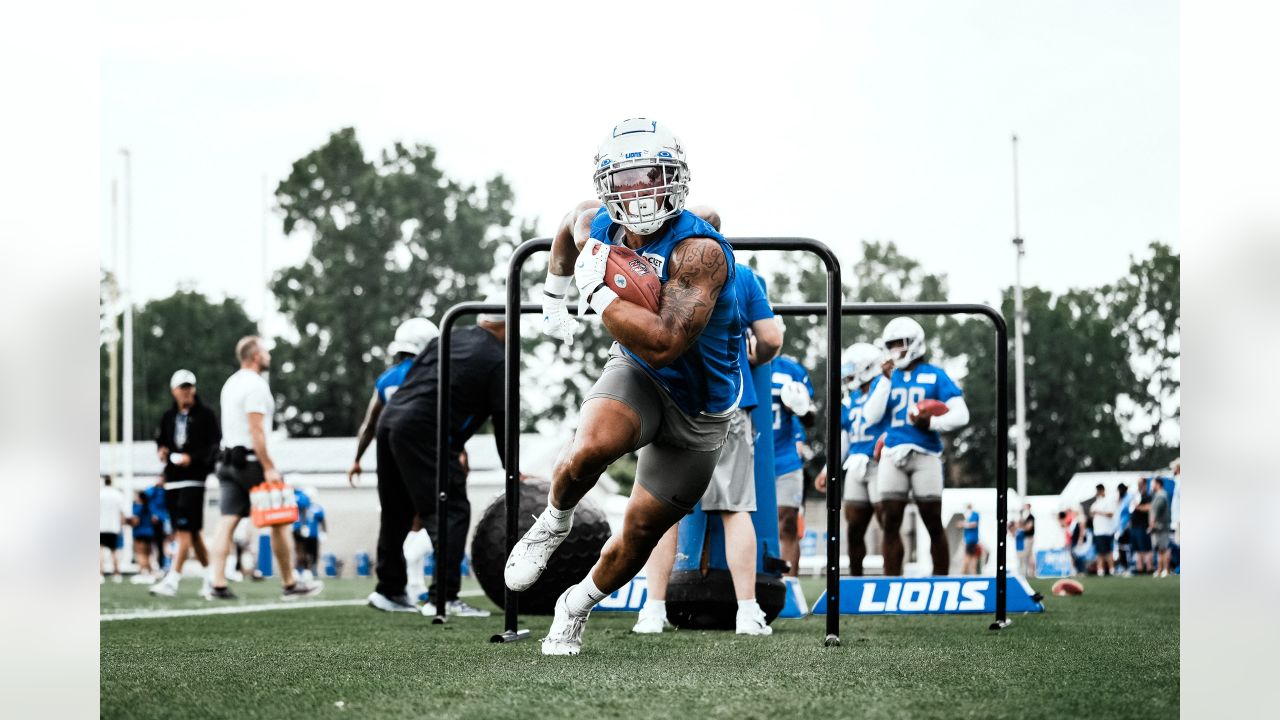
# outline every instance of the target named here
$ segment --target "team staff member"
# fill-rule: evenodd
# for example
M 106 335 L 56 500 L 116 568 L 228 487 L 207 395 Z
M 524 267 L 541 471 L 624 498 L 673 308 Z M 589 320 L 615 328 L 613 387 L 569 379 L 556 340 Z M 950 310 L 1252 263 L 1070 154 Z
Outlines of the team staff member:
M 409 581 L 404 544 L 417 515 L 429 536 L 437 533 L 437 415 L 439 368 L 438 339 L 431 339 L 413 360 L 397 390 L 391 394 L 377 421 L 377 479 L 381 510 L 376 563 L 377 584 L 367 601 L 372 608 L 392 612 L 418 612 L 405 588 Z M 428 590 L 431 601 L 421 609 L 424 615 L 435 616 L 437 603 L 444 599 L 447 613 L 465 617 L 486 617 L 490 614 L 459 599 L 461 568 L 470 516 L 470 505 L 466 491 L 466 470 L 461 457 L 466 442 L 491 416 L 499 457 L 504 454 L 505 404 L 504 381 L 506 328 L 504 315 L 479 315 L 477 325 L 451 331 L 451 385 L 450 452 L 447 458 L 449 483 L 447 585 L 443 588 L 432 585 Z M 415 578 L 420 576 L 421 568 L 415 568 Z
M 804 479 L 804 464 L 800 449 L 803 443 L 796 428 L 797 424 L 811 423 L 814 412 L 812 400 L 813 388 L 806 370 L 795 359 L 788 356 L 780 356 L 773 361 L 772 372 L 773 428 L 777 508 L 779 524 L 780 555 L 790 566 L 787 575 L 798 576 L 799 555 L 798 521 L 800 509 L 803 505 Z
M 113 581 L 117 583 L 122 582 L 119 564 L 119 553 L 120 537 L 123 527 L 128 521 L 130 507 L 122 493 L 112 486 L 112 478 L 108 475 L 103 475 L 100 494 L 100 583 L 104 581 L 106 570 L 102 550 L 107 550 L 112 564 Z
M 877 483 L 878 463 L 874 456 L 876 440 L 888 429 L 889 419 L 884 411 L 890 383 L 882 374 L 883 351 L 868 343 L 855 343 L 846 350 L 842 364 L 842 377 L 855 386 L 842 406 L 842 427 L 847 456 L 844 462 L 844 511 L 847 524 L 847 545 L 849 557 L 849 574 L 861 577 L 866 553 L 865 535 L 872 519 L 881 513 L 881 498 Z M 815 481 L 815 486 L 821 493 L 826 491 L 827 473 L 825 468 Z
M 275 402 L 269 386 L 262 374 L 270 368 L 270 354 L 259 337 L 249 335 L 237 342 L 236 353 L 241 368 L 224 383 L 221 394 L 223 453 L 217 470 L 221 493 L 220 503 L 221 517 L 215 533 L 212 559 L 213 579 L 209 599 L 236 599 L 226 583 L 226 563 L 237 524 L 250 513 L 250 489 L 265 481 L 281 482 L 282 478 L 268 451 L 267 438 L 272 429 Z M 324 586 L 317 581 L 295 581 L 293 570 L 293 545 L 289 525 L 271 526 L 272 550 L 279 567 L 283 588 L 283 599 L 290 600 L 317 595 Z
M 416 356 L 422 352 L 430 341 L 438 337 L 439 331 L 435 324 L 427 318 L 418 317 L 407 320 L 398 327 L 393 342 L 388 345 L 388 352 L 393 356 L 393 365 L 377 378 L 364 418 L 358 433 L 358 442 L 355 458 L 347 473 L 350 486 L 354 487 L 361 472 L 361 459 L 375 436 L 381 412 L 403 381 Z
M 881 342 L 890 357 L 883 367 L 891 383 L 886 407 L 891 419 L 879 465 L 877 479 L 882 499 L 884 572 L 886 576 L 901 576 L 904 550 L 900 529 L 908 498 L 913 496 L 930 536 L 933 575 L 948 575 L 950 562 L 949 547 L 941 516 L 943 481 L 941 432 L 955 431 L 968 423 L 969 413 L 962 392 L 942 368 L 925 362 L 925 334 L 923 328 L 912 318 L 898 317 L 887 323 Z M 919 405 L 924 399 L 945 403 L 947 414 L 932 416 L 919 412 Z
M 979 541 L 979 534 L 980 516 L 971 503 L 965 505 L 965 519 L 963 525 L 963 539 L 965 546 L 961 575 L 973 575 L 978 573 L 981 553 L 981 547 Z
M 754 442 L 757 434 L 751 419 L 751 410 L 758 406 L 758 400 L 749 371 L 745 371 L 741 405 L 731 421 L 726 442 L 708 488 L 701 500 L 702 509 L 709 514 L 719 514 L 723 525 L 726 562 L 730 572 L 738 605 L 735 622 L 736 634 L 769 635 L 773 632 L 755 597 L 757 540 L 751 514 L 756 510 Z M 769 304 L 764 281 L 748 266 L 738 262 L 735 282 L 741 321 L 747 329 L 740 352 L 753 368 L 776 357 L 782 345 L 782 331 Z M 647 598 L 632 631 L 643 634 L 661 633 L 668 623 L 665 605 L 666 592 L 676 553 L 678 537 L 678 523 L 666 533 L 646 564 Z M 711 221 L 718 231 L 720 223 Z
M 175 537 L 176 549 L 169 571 L 162 580 L 149 589 L 153 595 L 171 597 L 176 595 L 187 556 L 194 551 L 196 558 L 205 569 L 203 594 L 207 595 L 211 584 L 210 561 L 202 535 L 206 479 L 214 469 L 222 435 L 218 419 L 213 411 L 202 403 L 197 392 L 195 375 L 190 370 L 180 369 L 171 375 L 170 385 L 174 403 L 162 416 L 156 433 L 157 455 L 165 464 L 162 476 L 164 488 L 164 503 Z

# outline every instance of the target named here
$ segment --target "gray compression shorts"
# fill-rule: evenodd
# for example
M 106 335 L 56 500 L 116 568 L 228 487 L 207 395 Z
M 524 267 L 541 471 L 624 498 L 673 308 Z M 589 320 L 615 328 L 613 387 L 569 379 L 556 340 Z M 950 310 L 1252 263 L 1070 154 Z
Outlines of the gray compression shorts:
M 728 432 L 730 416 L 686 415 L 640 365 L 624 354 L 615 342 L 601 375 L 587 395 L 585 403 L 597 398 L 608 398 L 625 404 L 639 416 L 641 428 L 636 476 L 636 482 L 657 497 L 680 509 L 690 511 L 706 491 Z

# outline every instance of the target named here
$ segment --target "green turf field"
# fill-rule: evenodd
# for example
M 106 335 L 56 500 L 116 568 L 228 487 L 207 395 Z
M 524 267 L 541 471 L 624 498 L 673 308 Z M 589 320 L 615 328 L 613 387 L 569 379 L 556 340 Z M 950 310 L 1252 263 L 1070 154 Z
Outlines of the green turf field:
M 720 632 L 678 631 L 656 636 L 630 635 L 634 614 L 596 613 L 588 624 L 582 656 L 543 658 L 535 640 L 499 646 L 485 641 L 503 625 L 500 615 L 434 626 L 422 616 L 382 614 L 361 606 L 333 606 L 238 614 L 101 622 L 101 714 L 109 718 L 311 718 L 315 717 L 582 718 L 649 717 L 808 718 L 1177 717 L 1179 684 L 1179 579 L 1085 578 L 1086 595 L 1076 598 L 1046 598 L 1046 613 L 1014 617 L 1013 626 L 999 633 L 986 630 L 987 616 L 843 617 L 843 648 L 824 648 L 822 618 L 776 622 L 772 638 L 748 638 Z M 183 599 L 151 599 L 143 586 L 106 585 L 101 589 L 103 614 L 145 609 L 204 608 L 212 605 L 193 598 L 198 583 L 187 581 Z M 372 590 L 370 580 L 330 581 L 320 601 L 356 600 Z M 278 582 L 236 584 L 244 606 L 278 602 Z M 528 616 L 522 624 L 540 639 L 550 618 Z M 806 580 L 806 593 L 815 600 L 823 581 Z M 470 597 L 471 603 L 496 610 L 484 597 Z M 1050 581 L 1036 581 L 1036 589 L 1047 593 Z

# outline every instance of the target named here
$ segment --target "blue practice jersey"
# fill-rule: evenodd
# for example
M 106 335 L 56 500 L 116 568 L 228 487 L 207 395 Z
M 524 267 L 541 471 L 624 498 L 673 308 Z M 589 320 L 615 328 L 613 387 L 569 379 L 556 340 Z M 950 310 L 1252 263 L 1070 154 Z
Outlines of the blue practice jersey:
M 759 320 L 774 318 L 774 313 L 768 301 L 765 280 L 760 277 L 747 265 L 738 263 L 736 267 L 736 280 L 740 321 L 744 329 L 740 351 L 740 366 L 743 374 L 744 382 L 740 407 L 745 410 L 749 410 L 759 405 L 748 360 L 746 329 Z
M 976 511 L 971 511 L 967 517 L 966 522 L 975 524 L 975 526 L 971 528 L 968 527 L 964 528 L 963 537 L 965 543 L 971 545 L 977 543 L 979 538 L 978 526 L 976 525 L 979 521 L 979 513 Z
M 736 266 L 732 248 L 710 224 L 686 210 L 663 225 L 663 229 L 635 251 L 652 263 L 663 285 L 669 280 L 669 258 L 679 244 L 688 238 L 705 237 L 718 241 L 727 261 L 726 279 L 707 324 L 692 346 L 667 367 L 653 368 L 623 345 L 622 350 L 636 362 L 663 388 L 682 411 L 691 416 L 702 414 L 725 415 L 740 404 L 743 382 L 739 363 L 743 330 L 737 306 Z M 612 221 L 605 207 L 601 207 L 592 222 L 591 237 L 604 243 L 623 245 L 623 228 Z
M 879 421 L 873 424 L 868 423 L 864 416 L 865 406 L 870 395 L 880 382 L 890 382 L 883 375 L 875 377 L 865 393 L 857 387 L 850 396 L 846 417 L 846 430 L 849 434 L 848 455 L 857 454 L 872 456 L 877 439 L 888 430 L 891 421 L 889 413 L 885 412 Z
M 884 447 L 891 448 L 901 445 L 912 445 L 929 454 L 941 454 L 943 447 L 939 433 L 932 430 L 921 430 L 907 421 L 908 409 L 926 398 L 943 402 L 963 395 L 962 391 L 940 367 L 926 363 L 921 363 L 909 372 L 898 369 L 893 370 L 887 413 L 891 421 Z
M 402 383 L 409 369 L 413 364 L 414 358 L 410 357 L 394 365 L 382 373 L 377 379 L 375 385 L 375 390 L 381 403 L 385 405 Z
M 804 383 L 811 397 L 814 391 L 806 370 L 795 360 L 786 356 L 781 356 L 772 361 L 772 400 L 774 421 L 775 461 L 775 475 L 781 475 L 803 468 L 803 463 L 796 449 L 796 426 L 800 425 L 798 418 L 781 403 L 781 390 L 786 383 L 795 381 Z
M 138 525 L 133 528 L 132 534 L 135 539 L 151 539 L 154 535 L 154 530 L 151 520 L 151 511 L 149 505 L 144 503 L 135 501 L 132 505 L 132 509 L 131 513 L 133 517 L 138 518 Z

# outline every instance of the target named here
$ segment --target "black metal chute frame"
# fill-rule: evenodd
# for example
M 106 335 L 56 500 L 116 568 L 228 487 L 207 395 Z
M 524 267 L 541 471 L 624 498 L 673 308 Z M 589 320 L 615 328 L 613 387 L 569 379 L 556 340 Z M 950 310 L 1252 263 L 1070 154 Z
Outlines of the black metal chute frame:
M 521 304 L 520 274 L 526 260 L 534 253 L 551 250 L 551 239 L 543 238 L 526 241 L 515 250 L 509 262 L 505 306 L 465 302 L 450 308 L 442 319 L 438 344 L 439 362 L 437 502 L 438 541 L 434 580 L 440 589 L 448 569 L 446 515 L 448 498 L 447 463 L 440 461 L 447 456 L 450 392 L 449 352 L 451 328 L 460 316 L 505 312 L 507 327 L 505 377 L 505 441 L 506 555 L 510 554 L 518 538 L 519 486 L 519 439 L 520 315 L 541 312 L 540 306 Z M 1007 329 L 1002 316 L 989 306 L 925 303 L 842 304 L 839 261 L 828 247 L 818 241 L 802 238 L 729 238 L 734 250 L 806 250 L 819 256 L 827 268 L 827 303 L 819 304 L 776 305 L 773 310 L 780 315 L 824 315 L 827 319 L 827 408 L 840 407 L 839 362 L 841 347 L 839 318 L 845 315 L 954 314 L 980 314 L 989 318 L 997 330 L 997 421 L 1004 432 L 997 433 L 998 525 L 1005 528 L 1007 520 Z M 827 516 L 827 610 L 825 645 L 839 645 L 839 574 L 842 473 L 838 443 L 827 440 L 828 483 L 826 496 Z M 518 629 L 518 593 L 504 588 L 504 631 L 491 637 L 490 642 L 509 642 L 529 637 L 529 630 Z M 1004 534 L 998 533 L 996 618 L 991 630 L 1009 625 L 1006 612 L 1006 546 Z M 827 439 L 840 437 L 838 413 L 827 411 Z M 437 598 L 435 624 L 445 623 L 446 603 Z
M 1007 614 L 1007 551 L 1006 542 L 1008 487 L 1008 384 L 1007 373 L 1008 330 L 1003 316 L 995 309 L 983 304 L 959 304 L 932 302 L 911 303 L 844 303 L 840 309 L 840 316 L 963 315 L 980 315 L 990 320 L 996 332 L 996 452 L 997 528 L 997 563 L 995 620 L 988 627 L 992 630 L 999 630 L 1010 624 Z M 830 532 L 831 527 L 839 527 L 839 516 L 835 515 L 835 523 L 831 522 L 833 508 L 839 508 L 840 495 L 832 492 L 829 481 L 826 498 L 828 513 L 828 599 L 827 610 L 828 628 L 833 626 L 833 617 L 838 615 L 838 595 L 830 595 L 832 568 L 838 573 L 839 534 Z M 774 304 L 773 309 L 777 315 L 805 316 L 823 313 L 827 309 L 824 304 Z M 839 365 L 837 354 L 828 357 L 828 371 Z M 831 463 L 828 447 L 828 468 L 837 467 Z M 840 437 L 838 430 L 827 438 Z M 837 414 L 828 411 L 829 419 Z

